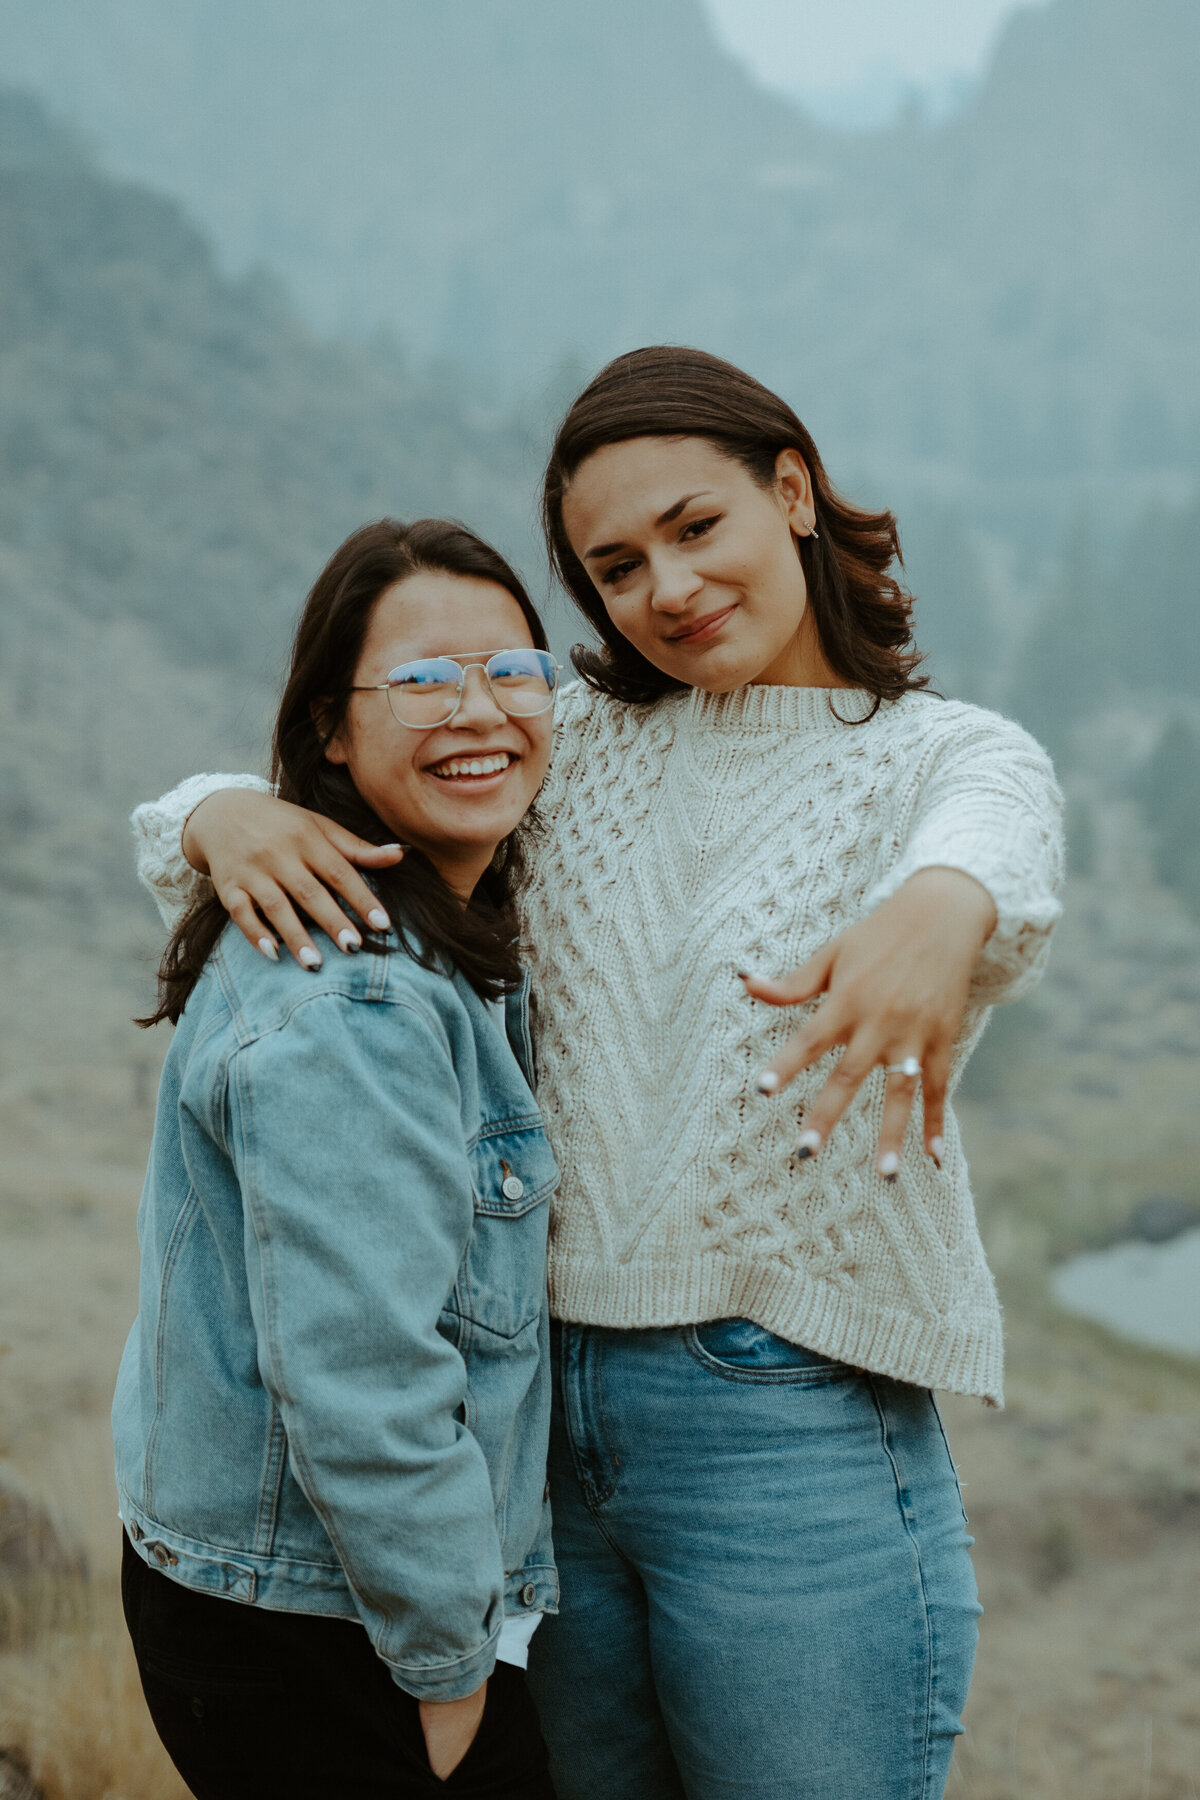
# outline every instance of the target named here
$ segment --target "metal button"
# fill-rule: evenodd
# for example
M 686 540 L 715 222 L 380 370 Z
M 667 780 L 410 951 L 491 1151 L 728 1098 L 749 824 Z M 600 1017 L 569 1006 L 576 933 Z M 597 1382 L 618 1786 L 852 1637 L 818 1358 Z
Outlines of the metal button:
M 169 1551 L 165 1545 L 160 1542 L 150 1546 L 150 1552 L 155 1562 L 161 1567 L 166 1567 L 171 1560 Z
M 525 1192 L 525 1184 L 519 1176 L 509 1173 L 502 1182 L 502 1191 L 505 1198 L 515 1201 L 521 1199 Z
M 136 1544 L 141 1542 L 144 1535 L 142 1529 L 136 1520 L 131 1520 L 127 1527 L 127 1532 L 132 1542 Z
M 528 1582 L 521 1588 L 520 1597 L 522 1604 L 527 1607 L 531 1607 L 537 1599 L 537 1590 L 533 1582 Z

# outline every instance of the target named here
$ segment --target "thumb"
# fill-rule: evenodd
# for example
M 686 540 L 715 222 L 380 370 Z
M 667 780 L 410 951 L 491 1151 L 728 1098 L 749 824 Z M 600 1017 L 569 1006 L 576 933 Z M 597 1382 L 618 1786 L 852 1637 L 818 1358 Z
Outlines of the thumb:
M 825 946 L 805 962 L 779 979 L 773 979 L 739 971 L 749 997 L 775 1006 L 790 1006 L 802 1003 L 825 991 L 828 985 L 835 954 L 834 944 Z
M 340 852 L 347 860 L 357 865 L 369 868 L 381 868 L 393 866 L 401 860 L 404 854 L 405 846 L 396 843 L 379 846 L 372 844 L 331 820 L 322 819 L 320 823 L 322 831 L 333 848 Z

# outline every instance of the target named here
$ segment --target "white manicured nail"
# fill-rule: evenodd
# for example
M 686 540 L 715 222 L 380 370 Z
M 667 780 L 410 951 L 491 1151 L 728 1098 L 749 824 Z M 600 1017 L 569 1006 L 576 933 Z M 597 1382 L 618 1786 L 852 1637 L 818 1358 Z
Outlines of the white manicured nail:
M 781 1084 L 779 1074 L 769 1069 L 763 1071 L 756 1079 L 755 1086 L 758 1093 L 765 1096 L 777 1092 Z
M 264 956 L 277 963 L 279 959 L 277 947 L 271 938 L 264 936 L 258 940 L 257 947 Z
M 799 1160 L 804 1160 L 810 1157 L 820 1149 L 822 1141 L 821 1134 L 810 1128 L 800 1134 L 797 1153 Z
M 900 1163 L 899 1155 L 895 1152 L 888 1152 L 881 1157 L 878 1165 L 880 1174 L 888 1181 L 894 1181 L 898 1174 Z
M 943 1137 L 935 1136 L 930 1142 L 930 1155 L 940 1168 L 945 1152 L 945 1145 Z
M 322 958 L 316 950 L 308 946 L 303 946 L 298 953 L 298 959 L 304 967 L 315 970 L 321 966 Z
M 362 947 L 361 940 L 356 933 L 348 928 L 341 931 L 338 935 L 337 941 L 342 951 L 351 954 L 359 952 Z
M 371 910 L 367 916 L 367 921 L 374 931 L 387 931 L 390 926 L 390 920 L 388 914 L 379 907 Z

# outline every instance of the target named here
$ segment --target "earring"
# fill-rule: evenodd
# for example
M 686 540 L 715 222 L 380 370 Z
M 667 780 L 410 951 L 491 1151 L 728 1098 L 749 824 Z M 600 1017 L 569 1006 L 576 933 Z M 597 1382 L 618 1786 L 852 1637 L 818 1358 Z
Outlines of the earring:
M 811 526 L 807 535 L 814 539 L 818 539 L 820 534 L 817 531 L 815 523 Z

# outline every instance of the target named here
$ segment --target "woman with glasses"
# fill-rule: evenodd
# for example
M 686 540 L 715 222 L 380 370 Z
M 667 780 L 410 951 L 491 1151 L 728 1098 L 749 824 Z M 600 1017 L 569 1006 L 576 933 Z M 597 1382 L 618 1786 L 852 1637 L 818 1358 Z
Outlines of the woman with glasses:
M 1000 1403 L 1003 1373 L 1000 1313 L 976 1226 L 960 1139 L 948 1098 L 994 1002 L 1015 999 L 1038 979 L 1060 902 L 1059 797 L 1046 755 L 1011 721 L 924 691 L 892 514 L 859 508 L 838 493 L 793 409 L 743 372 L 701 352 L 661 346 L 618 358 L 579 395 L 560 428 L 545 477 L 544 512 L 551 561 L 599 642 L 574 654 L 583 681 L 563 695 L 536 856 L 521 898 L 536 1001 L 539 1100 L 564 1177 L 552 1218 L 549 1270 L 555 1366 L 550 1485 L 563 1609 L 534 1643 L 530 1672 L 560 1794 L 578 1800 L 934 1800 L 943 1793 L 973 1661 L 978 1608 L 958 1485 L 931 1390 L 940 1386 Z M 288 896 L 335 937 L 367 893 L 352 864 L 377 868 L 388 857 L 263 793 L 214 792 L 226 779 L 202 778 L 141 813 L 143 875 L 173 903 L 204 873 L 244 910 L 244 930 L 305 954 L 312 938 Z
M 113 1402 L 126 1615 L 150 1712 L 177 1769 L 200 1800 L 454 1794 L 553 1800 L 544 1747 L 522 1674 L 535 1628 L 558 1599 L 544 1492 L 549 1411 L 545 1228 L 557 1173 L 532 1093 L 526 981 L 518 960 L 513 894 L 525 857 L 522 822 L 547 771 L 557 672 L 536 613 L 512 568 L 470 532 L 442 521 L 380 522 L 354 533 L 319 576 L 302 614 L 273 738 L 277 791 L 348 835 L 408 846 L 401 862 L 377 873 L 360 920 L 339 935 L 346 958 L 311 945 L 303 966 L 272 967 L 204 893 L 178 921 L 160 973 L 159 1018 L 177 1025 L 163 1073 L 140 1223 L 140 1306 Z

